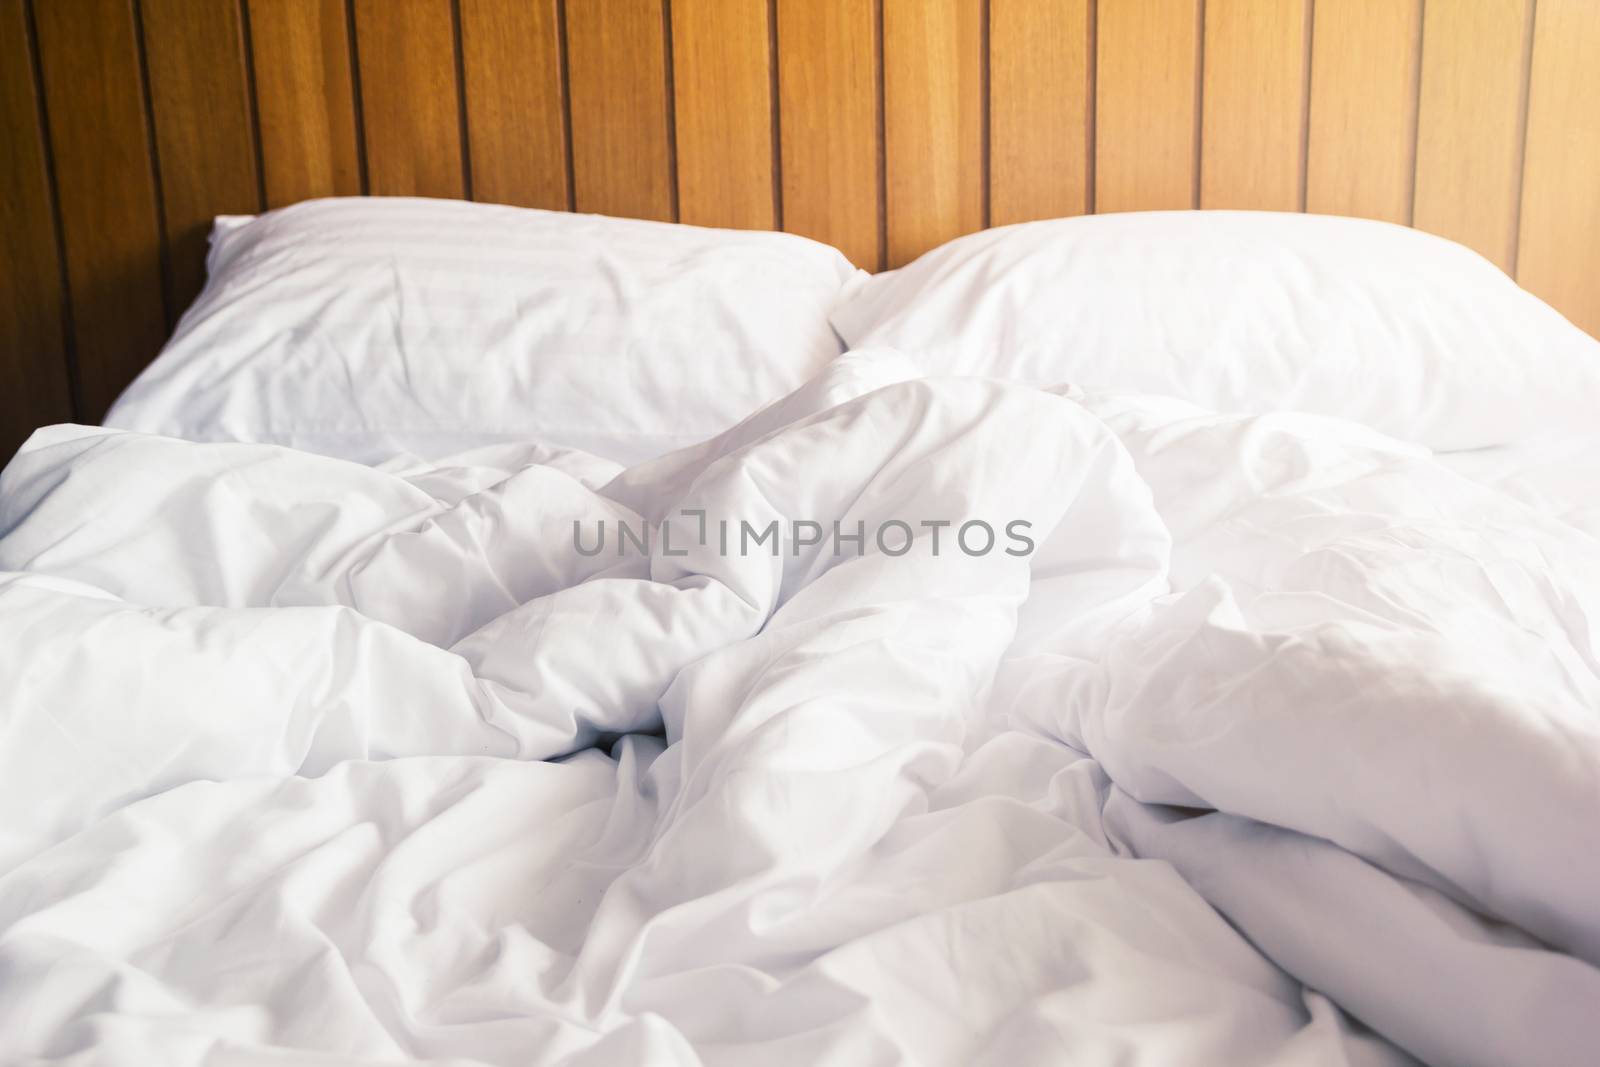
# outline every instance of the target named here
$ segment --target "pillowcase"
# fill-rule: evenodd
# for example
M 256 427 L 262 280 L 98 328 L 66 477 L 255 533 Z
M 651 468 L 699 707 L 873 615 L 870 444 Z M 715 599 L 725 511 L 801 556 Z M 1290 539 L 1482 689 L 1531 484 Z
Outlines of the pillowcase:
M 207 285 L 158 359 L 128 389 L 106 417 L 108 426 L 205 441 L 236 440 L 281 444 L 370 463 L 406 453 L 426 458 L 502 441 L 536 440 L 631 463 L 713 435 L 804 382 L 843 350 L 826 316 L 853 267 L 832 247 L 789 234 L 724 230 L 453 201 L 407 198 L 341 198 L 305 202 L 257 217 L 219 217 L 213 231 Z
M 1021 224 L 954 239 L 899 270 L 876 276 L 854 288 L 833 312 L 833 324 L 851 346 L 890 346 L 916 358 L 924 372 L 986 376 L 1171 395 L 1220 411 L 1298 410 L 1343 417 L 1443 450 L 1498 445 L 1550 427 L 1589 429 L 1600 412 L 1600 345 L 1477 254 L 1448 240 L 1384 222 L 1312 215 L 1218 211 L 1113 214 Z

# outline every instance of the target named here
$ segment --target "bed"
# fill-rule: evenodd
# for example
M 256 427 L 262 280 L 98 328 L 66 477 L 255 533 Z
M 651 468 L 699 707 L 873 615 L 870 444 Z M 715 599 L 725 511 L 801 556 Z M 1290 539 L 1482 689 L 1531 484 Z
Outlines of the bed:
M 182 4 L 103 5 L 96 35 L 69 38 L 65 5 L 29 4 L 18 39 L 50 109 L 48 181 L 72 324 L 61 347 L 15 347 L 69 383 L 59 420 L 36 416 L 0 478 L 0 1063 L 149 1065 L 524 1064 L 1591 1064 L 1600 1045 L 1600 358 L 1582 265 L 1588 187 L 1568 189 L 1566 224 L 1516 203 L 1546 180 L 1559 107 L 1533 93 L 1519 193 L 1439 188 L 1427 167 L 1457 101 L 1426 57 L 1506 28 L 1443 5 L 1315 5 L 1262 5 L 789 4 Z M 117 96 L 62 97 L 63 57 L 122 56 L 132 41 L 165 176 L 156 226 L 142 262 L 127 229 L 87 251 L 78 136 Z M 1380 45 L 1404 24 L 1394 88 L 1422 113 L 1403 172 L 1341 182 L 1324 154 L 1359 75 L 1315 48 L 1358 30 Z M 174 56 L 209 72 L 222 115 L 235 59 L 259 187 L 242 205 L 217 202 L 229 140 L 186 140 Z M 1581 84 L 1558 41 L 1596 30 L 1578 8 L 1541 0 L 1539 21 L 1504 4 L 1531 84 Z M 1193 60 L 1192 98 L 1145 70 L 1137 126 L 1191 114 L 1176 154 L 1116 134 L 1133 44 Z M 804 110 L 861 74 L 858 45 L 885 110 L 818 128 Z M 1086 60 L 1100 111 L 1029 94 L 1063 52 Z M 1063 119 L 1086 131 L 1091 192 L 1058 184 Z M 1236 66 L 1277 73 L 1302 94 L 1286 111 L 1240 87 Z M 1308 110 L 1281 205 L 1273 119 Z M 982 183 L 960 168 L 973 99 L 984 100 Z M 528 51 L 554 59 L 519 82 L 503 64 Z M 1367 161 L 1394 147 L 1376 127 L 1353 135 Z M 1373 207 L 1404 186 L 1403 218 Z
M 0 476 L 0 682 L 3 686 L 0 1031 L 12 1062 L 816 1062 L 1583 1063 L 1600 1037 L 1600 762 L 1600 527 L 1593 512 L 1600 346 L 1463 247 L 1385 223 L 1270 213 L 1147 213 L 1029 224 L 963 238 L 876 278 L 804 239 L 428 200 L 324 200 L 216 225 L 209 284 L 167 348 L 99 426 L 40 429 Z

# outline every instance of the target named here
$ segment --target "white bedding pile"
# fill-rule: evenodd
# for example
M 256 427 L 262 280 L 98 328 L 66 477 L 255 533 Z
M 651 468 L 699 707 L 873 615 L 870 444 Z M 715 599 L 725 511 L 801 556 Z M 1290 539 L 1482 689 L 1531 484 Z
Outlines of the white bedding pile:
M 1472 480 L 1414 447 L 1331 417 L 1215 415 L 1176 400 L 928 377 L 890 352 L 860 352 L 714 442 L 626 470 L 576 453 L 507 444 L 441 463 L 369 467 L 268 445 L 189 442 L 78 427 L 41 431 L 0 480 L 0 1063 L 322 1065 L 420 1059 L 453 1064 L 1189 1064 L 1592 1064 L 1600 1033 L 1600 538 L 1566 519 L 1582 502 Z M 863 555 L 832 541 L 738 554 L 694 536 L 700 511 L 710 520 L 866 530 Z M 951 535 L 967 520 L 1030 523 L 1031 555 L 961 552 Z M 669 524 L 672 536 L 617 558 L 616 522 Z M 884 552 L 872 533 L 898 519 L 917 532 L 905 555 Z

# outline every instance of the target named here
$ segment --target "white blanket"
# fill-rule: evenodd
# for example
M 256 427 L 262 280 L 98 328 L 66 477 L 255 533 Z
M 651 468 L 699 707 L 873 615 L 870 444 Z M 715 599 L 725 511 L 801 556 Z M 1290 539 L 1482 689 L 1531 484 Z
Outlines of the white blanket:
M 442 465 L 361 466 L 269 446 L 205 445 L 76 427 L 42 430 L 0 479 L 0 1063 L 227 1064 L 442 1063 L 1389 1064 L 1582 1064 L 1600 1045 L 1600 543 L 1554 511 L 1452 472 L 1422 451 L 1330 419 L 1210 415 L 1171 401 L 1044 392 L 974 380 L 917 381 L 892 353 L 856 354 L 722 438 L 625 472 L 578 454 L 505 446 Z M 978 518 L 1001 534 L 989 552 L 964 552 L 956 532 Z M 738 551 L 740 523 L 783 539 Z M 650 537 L 618 550 L 618 522 Z

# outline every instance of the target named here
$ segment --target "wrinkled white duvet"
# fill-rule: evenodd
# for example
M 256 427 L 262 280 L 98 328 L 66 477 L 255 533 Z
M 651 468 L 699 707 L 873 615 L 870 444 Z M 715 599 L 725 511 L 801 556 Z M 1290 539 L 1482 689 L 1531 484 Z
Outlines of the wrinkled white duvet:
M 1600 538 L 1536 501 L 1451 471 L 1422 451 L 1330 419 L 1210 415 L 1171 400 L 1057 394 L 974 380 L 915 380 L 891 352 L 846 356 L 815 382 L 712 443 L 623 472 L 584 456 L 523 446 L 375 469 L 268 446 L 195 444 L 73 426 L 40 431 L 0 481 L 0 1062 L 287 1065 L 430 1060 L 458 1064 L 1390 1064 L 1585 1064 L 1600 1056 Z M 693 517 L 868 530 L 861 554 L 830 539 L 742 553 L 696 539 Z M 969 519 L 1028 524 L 1034 552 L 961 552 L 949 534 Z M 600 521 L 665 524 L 676 539 L 586 555 Z M 895 519 L 916 528 L 909 552 L 882 552 L 870 532 Z

